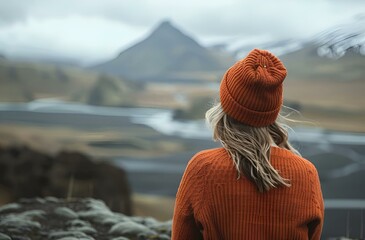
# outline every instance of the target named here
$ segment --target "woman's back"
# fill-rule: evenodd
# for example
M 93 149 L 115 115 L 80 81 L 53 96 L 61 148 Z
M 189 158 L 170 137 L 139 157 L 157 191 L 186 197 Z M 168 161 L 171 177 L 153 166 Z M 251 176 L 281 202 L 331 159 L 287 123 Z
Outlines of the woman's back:
M 287 150 L 275 147 L 271 147 L 271 163 L 279 171 L 281 175 L 291 180 L 291 187 L 280 187 L 261 194 L 251 182 L 243 176 L 237 181 L 237 172 L 229 155 L 224 148 L 206 150 L 196 154 L 190 162 L 180 186 L 176 201 L 175 211 L 181 211 L 178 215 L 183 217 L 174 219 L 174 224 L 180 228 L 179 230 L 174 229 L 173 234 L 180 237 L 174 239 L 197 239 L 192 236 L 202 235 L 206 239 L 309 239 L 319 239 L 323 217 L 323 204 L 317 172 L 311 163 Z M 184 229 L 180 226 L 192 226 L 186 223 L 190 218 L 197 227 L 193 232 L 190 227 Z

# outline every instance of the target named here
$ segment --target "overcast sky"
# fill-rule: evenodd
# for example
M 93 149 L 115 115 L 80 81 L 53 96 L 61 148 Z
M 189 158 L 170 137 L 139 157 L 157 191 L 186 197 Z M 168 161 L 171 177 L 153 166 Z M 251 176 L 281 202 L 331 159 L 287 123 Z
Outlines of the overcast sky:
M 226 41 L 232 43 L 239 42 L 271 41 L 286 39 L 308 38 L 333 26 L 351 21 L 356 15 L 365 13 L 365 0 L 291 0 L 253 1 L 241 0 L 186 0 L 182 1 L 164 0 L 0 0 L 0 53 L 8 57 L 59 57 L 73 59 L 85 63 L 89 63 L 114 57 L 121 51 L 144 37 L 163 20 L 171 20 L 173 24 L 205 45 Z

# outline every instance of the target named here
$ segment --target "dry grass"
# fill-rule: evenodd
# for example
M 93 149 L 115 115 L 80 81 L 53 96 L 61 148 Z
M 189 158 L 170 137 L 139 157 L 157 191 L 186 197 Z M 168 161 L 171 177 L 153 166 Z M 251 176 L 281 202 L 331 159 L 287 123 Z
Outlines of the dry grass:
M 286 99 L 292 101 L 305 105 L 309 105 L 332 109 L 335 108 L 347 111 L 360 111 L 365 112 L 365 99 L 364 95 L 365 91 L 365 81 L 345 81 L 341 82 L 337 81 L 323 80 L 318 81 L 310 80 L 297 80 L 295 81 L 286 81 L 285 83 L 284 94 Z
M 364 95 L 365 91 L 365 86 L 364 81 L 360 80 L 354 81 L 338 81 L 322 80 L 318 81 L 310 80 L 298 80 L 294 81 L 286 81 L 284 90 L 285 99 L 291 102 L 298 103 L 301 107 L 300 112 L 306 118 L 303 120 L 311 122 L 317 127 L 335 130 L 357 132 L 365 132 L 365 99 Z
M 155 218 L 161 221 L 164 221 L 172 219 L 175 200 L 173 197 L 165 197 L 153 195 L 139 194 L 133 194 L 132 198 L 133 208 L 133 214 L 137 216 L 150 216 Z
M 156 83 L 152 83 L 145 86 L 145 90 L 139 93 L 138 94 L 136 105 L 140 106 L 168 108 L 175 109 L 180 108 L 184 108 L 188 107 L 191 100 L 196 97 L 202 97 L 206 96 L 210 97 L 217 96 L 217 88 L 210 88 L 206 86 L 202 85 L 192 84 L 172 84 Z
M 0 206 L 7 204 L 12 202 L 13 198 L 12 194 L 9 190 L 9 189 L 5 187 L 0 184 Z
M 184 151 L 185 147 L 183 143 L 179 141 L 168 141 L 162 138 L 160 134 L 152 130 L 148 131 L 144 128 L 142 131 L 138 126 L 129 128 L 121 131 L 110 130 L 96 131 L 78 129 L 74 129 L 63 127 L 44 127 L 28 125 L 8 124 L 0 124 L 0 145 L 26 145 L 32 148 L 43 152 L 45 151 L 50 154 L 54 154 L 62 150 L 76 151 L 81 152 L 94 157 L 104 157 L 108 158 L 117 157 L 124 157 L 147 158 L 162 156 L 177 152 Z M 90 145 L 90 143 L 105 143 L 105 147 Z M 155 137 L 156 141 L 148 141 L 143 139 L 147 137 Z M 108 145 L 112 145 L 116 143 L 118 147 L 108 147 Z
M 297 120 L 303 120 L 309 122 L 308 126 L 312 126 L 317 127 L 334 130 L 354 132 L 365 132 L 365 124 L 364 126 L 365 118 L 365 112 L 353 112 L 337 111 L 334 109 L 326 109 L 310 106 L 306 106 L 301 112 L 302 116 L 305 116 L 305 118 L 300 118 Z

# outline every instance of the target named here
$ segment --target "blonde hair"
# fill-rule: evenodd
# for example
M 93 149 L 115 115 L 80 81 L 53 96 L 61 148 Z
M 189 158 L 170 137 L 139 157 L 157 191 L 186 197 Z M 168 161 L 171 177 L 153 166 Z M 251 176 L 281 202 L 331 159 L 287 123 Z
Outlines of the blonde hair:
M 292 147 L 288 141 L 288 133 L 286 129 L 286 125 L 278 123 L 277 121 L 270 125 L 265 127 L 253 127 L 245 125 L 228 116 L 223 110 L 220 103 L 219 103 L 207 111 L 205 116 L 208 124 L 212 127 L 214 140 L 219 140 L 230 155 L 238 173 L 238 180 L 242 174 L 255 183 L 259 191 L 262 192 L 281 186 L 290 187 L 290 181 L 280 176 L 279 172 L 270 164 L 270 150 L 272 143 L 279 147 L 287 149 L 298 155 L 300 154 Z

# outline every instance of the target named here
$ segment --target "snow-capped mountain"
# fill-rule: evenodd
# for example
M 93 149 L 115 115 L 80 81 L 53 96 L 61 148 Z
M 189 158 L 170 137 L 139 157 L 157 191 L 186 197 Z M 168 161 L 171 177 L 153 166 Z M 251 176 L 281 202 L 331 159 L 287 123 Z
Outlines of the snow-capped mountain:
M 363 16 L 358 16 L 352 21 L 348 23 L 334 27 L 334 28 L 323 32 L 315 37 L 315 41 L 319 47 L 318 46 L 317 52 L 320 56 L 324 56 L 332 58 L 339 58 L 345 55 L 346 51 L 353 51 L 360 54 L 365 55 L 365 15 L 361 15 Z
M 347 51 L 353 51 L 362 55 L 365 55 L 365 15 L 357 16 L 347 23 L 330 28 L 308 39 L 285 39 L 277 41 L 258 41 L 249 43 L 244 39 L 232 41 L 227 44 L 217 44 L 218 48 L 230 52 L 237 60 L 247 55 L 250 50 L 254 48 L 260 48 L 268 50 L 279 56 L 300 50 L 308 46 L 316 46 L 318 55 L 322 57 L 337 58 L 344 56 Z
M 233 42 L 231 46 L 226 46 L 226 49 L 238 59 L 240 59 L 247 55 L 248 52 L 254 48 L 266 49 L 278 56 L 284 55 L 288 53 L 296 51 L 301 49 L 305 46 L 306 42 L 307 41 L 290 39 L 286 39 L 284 40 L 276 41 L 272 41 L 257 43 L 249 43 L 251 44 L 244 43 L 240 45 L 239 41 Z

